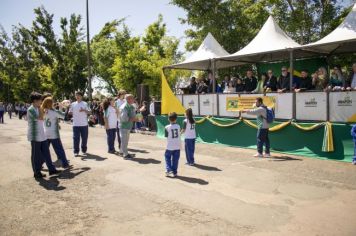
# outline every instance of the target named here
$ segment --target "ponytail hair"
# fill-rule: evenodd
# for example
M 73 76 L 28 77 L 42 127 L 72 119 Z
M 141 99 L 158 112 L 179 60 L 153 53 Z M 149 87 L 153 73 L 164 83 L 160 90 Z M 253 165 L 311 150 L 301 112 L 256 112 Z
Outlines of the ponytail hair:
M 195 121 L 193 117 L 193 113 L 191 108 L 188 108 L 186 111 L 186 116 L 189 121 L 190 124 L 195 124 Z
M 106 111 L 110 105 L 110 104 L 113 99 L 112 97 L 108 97 L 110 98 L 106 98 L 103 103 L 103 110 Z

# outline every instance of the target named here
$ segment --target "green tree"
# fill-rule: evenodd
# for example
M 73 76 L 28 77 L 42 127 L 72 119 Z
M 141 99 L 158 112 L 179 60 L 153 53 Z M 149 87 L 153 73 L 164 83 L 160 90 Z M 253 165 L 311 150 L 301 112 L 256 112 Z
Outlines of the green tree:
M 127 28 L 116 34 L 116 39 L 118 50 L 118 54 L 113 65 L 111 70 L 114 74 L 114 82 L 117 87 L 126 89 L 134 93 L 138 84 L 145 84 L 149 86 L 150 94 L 158 96 L 160 94 L 161 72 L 163 66 L 175 63 L 180 59 L 181 55 L 178 51 L 178 47 L 179 41 L 175 38 L 166 36 L 166 26 L 163 22 L 162 16 L 160 15 L 157 21 L 150 25 L 141 39 L 138 37 L 132 37 Z M 185 72 L 176 72 L 167 73 L 168 80 L 173 84 L 178 75 Z

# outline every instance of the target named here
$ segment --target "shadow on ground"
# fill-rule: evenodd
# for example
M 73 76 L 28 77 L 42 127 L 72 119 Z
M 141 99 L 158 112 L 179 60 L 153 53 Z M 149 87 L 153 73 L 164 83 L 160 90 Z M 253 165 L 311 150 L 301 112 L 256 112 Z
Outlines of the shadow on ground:
M 139 153 L 146 153 L 144 154 L 150 153 L 148 151 L 141 149 L 130 149 L 129 147 L 128 151 L 130 152 Z
M 271 159 L 269 160 L 274 161 L 303 161 L 302 159 L 298 158 L 291 157 L 287 156 L 274 156 L 269 158 Z
M 160 164 L 161 162 L 161 161 L 154 159 L 150 158 L 144 159 L 146 158 L 139 158 L 133 157 L 133 158 L 129 160 L 136 162 L 140 164 Z
M 81 160 L 86 161 L 86 160 L 90 160 L 103 161 L 107 159 L 107 158 L 102 157 L 94 154 L 87 153 L 86 156 L 81 156 Z
M 190 177 L 182 176 L 178 176 L 176 177 L 175 178 L 185 182 L 197 184 L 202 185 L 206 185 L 210 183 L 202 179 Z
M 199 164 L 194 164 L 193 168 L 194 167 L 198 169 L 209 171 L 222 171 L 222 170 L 216 167 L 203 165 Z
M 92 168 L 86 167 L 82 167 L 84 168 L 77 168 L 73 169 L 73 168 L 66 169 L 57 175 L 53 176 L 52 176 L 48 179 L 36 179 L 40 186 L 42 186 L 44 189 L 54 191 L 61 191 L 66 189 L 66 187 L 62 186 L 60 186 L 60 182 L 59 179 L 72 179 L 81 174 L 91 169 Z

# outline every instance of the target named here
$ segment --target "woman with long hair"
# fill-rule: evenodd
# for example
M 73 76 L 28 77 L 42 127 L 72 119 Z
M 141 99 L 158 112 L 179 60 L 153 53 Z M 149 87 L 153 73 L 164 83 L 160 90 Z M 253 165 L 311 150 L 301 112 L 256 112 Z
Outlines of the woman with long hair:
M 59 110 L 55 110 L 53 107 L 53 101 L 52 97 L 48 97 L 43 100 L 40 111 L 41 109 L 40 115 L 43 111 L 44 119 L 44 124 L 45 134 L 48 140 L 49 145 L 53 144 L 52 145 L 52 146 L 57 156 L 58 160 L 60 160 L 63 168 L 68 168 L 69 164 L 60 138 L 59 129 L 59 119 L 64 119 L 65 117 L 65 113 Z M 61 104 L 59 104 L 60 110 L 61 108 Z
M 192 166 L 195 164 L 194 156 L 195 148 L 196 133 L 195 128 L 195 121 L 193 115 L 192 109 L 188 108 L 185 113 L 186 118 L 183 122 L 183 127 L 181 132 L 184 133 L 185 139 L 185 148 L 187 163 L 185 164 Z
M 111 97 L 109 97 L 103 102 L 104 118 L 105 127 L 107 135 L 108 153 L 114 154 L 116 153 L 114 145 L 117 130 L 118 114 L 119 114 L 118 110 L 115 106 L 115 100 Z

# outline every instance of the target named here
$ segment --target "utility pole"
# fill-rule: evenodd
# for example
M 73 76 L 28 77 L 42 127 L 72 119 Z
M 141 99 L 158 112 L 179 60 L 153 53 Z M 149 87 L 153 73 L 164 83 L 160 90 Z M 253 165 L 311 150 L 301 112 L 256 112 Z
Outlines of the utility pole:
M 89 24 L 89 5 L 88 0 L 86 0 L 86 11 L 87 29 L 87 55 L 88 73 L 88 91 L 89 101 L 92 101 L 92 89 L 91 82 L 92 84 L 91 66 L 91 56 L 90 41 Z

